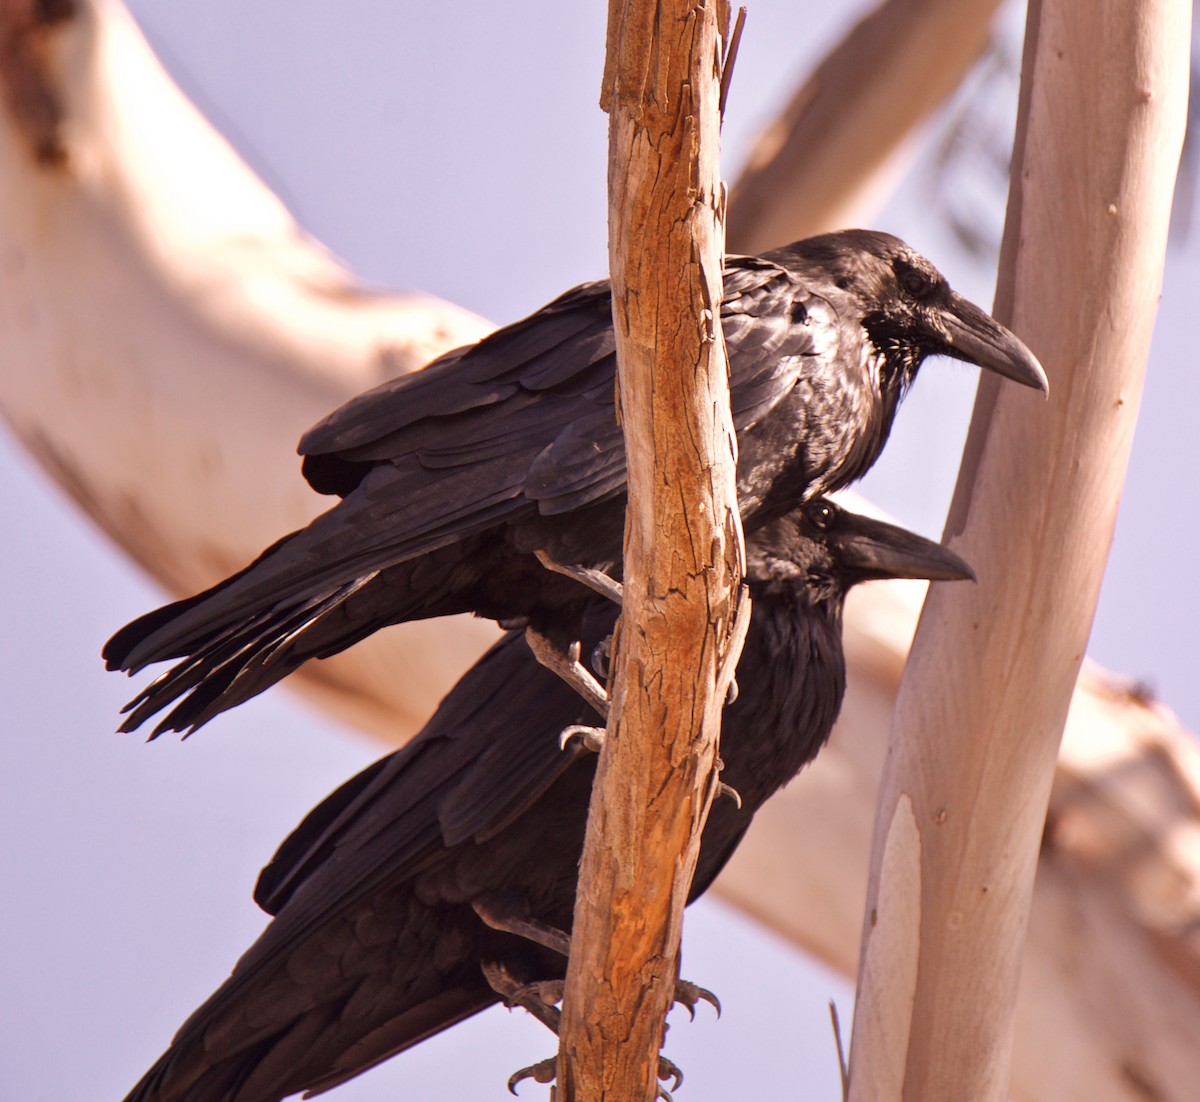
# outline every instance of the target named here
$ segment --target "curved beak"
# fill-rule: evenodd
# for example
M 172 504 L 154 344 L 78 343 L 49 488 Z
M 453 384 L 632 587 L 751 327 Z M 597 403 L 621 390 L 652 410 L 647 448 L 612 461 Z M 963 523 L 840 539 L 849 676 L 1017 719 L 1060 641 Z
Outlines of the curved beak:
M 1048 379 L 1037 358 L 1022 341 L 983 310 L 958 294 L 951 292 L 949 305 L 940 311 L 940 320 L 944 326 L 943 336 L 946 354 L 1048 394 Z
M 856 581 L 893 578 L 908 578 L 949 581 L 975 579 L 974 571 L 964 560 L 938 543 L 894 525 L 843 510 L 836 535 L 836 549 L 843 568 Z

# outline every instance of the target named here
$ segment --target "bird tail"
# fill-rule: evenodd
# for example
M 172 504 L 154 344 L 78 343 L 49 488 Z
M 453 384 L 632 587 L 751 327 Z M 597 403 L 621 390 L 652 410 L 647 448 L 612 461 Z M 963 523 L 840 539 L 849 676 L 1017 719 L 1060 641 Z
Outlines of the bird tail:
M 175 704 L 150 737 L 172 730 L 190 733 L 219 713 L 244 702 L 285 677 L 310 658 L 324 658 L 340 652 L 384 626 L 407 619 L 460 611 L 442 588 L 442 570 L 419 556 L 397 562 L 389 547 L 358 542 L 353 530 L 321 525 L 327 514 L 308 527 L 281 539 L 240 572 L 196 596 L 166 605 L 131 622 L 110 639 L 102 652 L 108 669 L 135 673 L 155 662 L 179 661 L 150 684 L 123 709 L 122 731 L 132 731 L 152 716 Z M 412 585 L 412 575 L 420 571 L 421 586 Z
M 450 988 L 405 1009 L 402 998 L 395 1001 L 393 1017 L 375 1013 L 348 1027 L 342 1001 L 336 1000 L 302 1009 L 281 1029 L 245 1044 L 238 1035 L 256 1030 L 238 1012 L 244 1009 L 235 1002 L 224 1008 L 239 1027 L 231 1033 L 229 1023 L 208 1013 L 207 1003 L 181 1029 L 171 1045 L 128 1094 L 123 1102 L 279 1102 L 304 1090 L 306 1098 L 345 1083 L 387 1059 L 487 1008 L 499 997 L 481 982 L 472 988 Z M 213 995 L 219 1001 L 223 989 Z
M 335 655 L 393 620 L 370 601 L 355 601 L 355 597 L 370 588 L 380 575 L 376 573 L 300 600 L 261 612 L 233 626 L 198 632 L 178 663 L 148 685 L 122 711 L 126 717 L 119 730 L 132 731 L 154 715 L 176 704 L 153 731 L 152 738 L 171 730 L 190 733 L 220 713 L 242 703 L 281 680 L 311 658 Z M 137 670 L 144 663 L 126 667 L 118 649 L 104 650 L 110 668 Z M 178 656 L 151 650 L 146 662 Z M 162 617 L 173 605 L 142 618 L 149 621 Z M 131 632 L 143 623 L 137 620 L 122 631 Z M 156 628 L 151 622 L 145 626 L 151 639 Z M 197 602 L 211 596 L 203 593 Z

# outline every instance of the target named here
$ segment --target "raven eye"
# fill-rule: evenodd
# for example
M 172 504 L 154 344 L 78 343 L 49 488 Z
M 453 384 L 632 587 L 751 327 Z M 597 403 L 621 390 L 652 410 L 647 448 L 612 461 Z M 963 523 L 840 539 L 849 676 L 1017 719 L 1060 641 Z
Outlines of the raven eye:
M 823 530 L 829 529 L 835 520 L 836 512 L 834 506 L 827 502 L 818 502 L 810 509 L 809 514 L 815 526 Z
M 929 282 L 923 274 L 914 268 L 905 268 L 898 273 L 899 282 L 904 291 L 915 297 L 919 297 L 928 291 L 930 287 Z

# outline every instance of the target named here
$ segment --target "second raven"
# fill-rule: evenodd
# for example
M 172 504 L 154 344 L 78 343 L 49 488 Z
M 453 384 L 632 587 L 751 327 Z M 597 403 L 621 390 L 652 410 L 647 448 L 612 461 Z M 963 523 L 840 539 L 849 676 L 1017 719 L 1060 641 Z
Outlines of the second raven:
M 576 636 L 591 594 L 578 583 L 542 567 L 537 551 L 560 563 L 619 573 L 626 489 L 623 439 L 615 414 L 615 357 L 609 284 L 582 284 L 525 319 L 352 400 L 302 437 L 303 472 L 314 489 L 342 497 L 339 504 L 268 549 L 247 568 L 202 594 L 146 614 L 114 635 L 103 651 L 109 668 L 134 672 L 156 661 L 181 660 L 130 703 L 125 731 L 174 704 L 156 730 L 191 730 L 280 680 L 309 658 L 331 656 L 390 623 L 470 611 L 508 624 L 524 623 L 563 644 Z M 927 355 L 946 354 L 1044 391 L 1048 384 L 1039 362 L 1019 339 L 953 290 L 931 263 L 895 236 L 855 229 L 807 239 L 758 257 L 728 257 L 721 317 L 729 356 L 732 409 L 739 447 L 736 489 L 747 534 L 801 503 L 864 475 L 886 443 L 897 407 Z
M 275 1102 L 297 1091 L 322 1092 L 506 997 L 553 1025 L 557 1012 L 543 998 L 565 974 L 566 958 L 528 935 L 570 930 L 596 756 L 575 745 L 560 751 L 557 736 L 566 725 L 597 720 L 571 688 L 537 665 L 521 634 L 513 631 L 464 675 L 412 743 L 367 768 L 320 804 L 287 839 L 260 877 L 254 897 L 275 919 L 238 963 L 229 979 L 193 1014 L 125 1102 Z M 739 671 L 742 695 L 724 710 L 721 776 L 742 798 L 716 800 L 708 813 L 689 901 L 704 892 L 731 856 L 761 804 L 815 757 L 829 735 L 846 689 L 841 613 L 848 588 L 869 578 L 922 577 L 952 580 L 972 577 L 964 561 L 932 542 L 817 499 L 760 528 L 747 542 L 747 579 L 754 602 Z M 582 635 L 590 647 L 611 632 L 619 610 L 592 596 Z

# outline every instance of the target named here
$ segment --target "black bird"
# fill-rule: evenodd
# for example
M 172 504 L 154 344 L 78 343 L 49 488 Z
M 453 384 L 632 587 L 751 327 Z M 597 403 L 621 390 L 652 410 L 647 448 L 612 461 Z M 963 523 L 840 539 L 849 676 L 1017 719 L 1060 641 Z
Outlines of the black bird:
M 272 1102 L 300 1090 L 326 1090 L 500 1000 L 482 969 L 517 986 L 563 978 L 565 958 L 511 931 L 523 922 L 569 931 L 596 756 L 576 746 L 560 751 L 557 738 L 566 725 L 597 720 L 572 689 L 535 661 L 521 632 L 510 632 L 463 677 L 412 743 L 372 765 L 322 802 L 284 843 L 258 880 L 255 898 L 275 918 L 222 985 L 190 1019 L 125 1102 Z M 760 528 L 747 544 L 753 616 L 738 671 L 741 696 L 724 710 L 721 776 L 742 798 L 715 800 L 704 831 L 691 899 L 705 891 L 733 852 L 759 806 L 820 751 L 839 711 L 846 681 L 840 628 L 846 590 L 864 579 L 893 577 L 972 578 L 968 565 L 937 544 L 818 499 Z M 612 631 L 618 609 L 596 597 L 584 620 L 584 641 L 593 645 Z M 556 1012 L 535 998 L 518 1000 L 545 1020 Z
M 304 475 L 316 490 L 342 496 L 341 503 L 268 549 L 251 566 L 202 594 L 146 614 L 114 635 L 103 650 L 108 667 L 135 672 L 153 662 L 182 659 L 127 706 L 126 731 L 179 700 L 156 730 L 190 730 L 261 691 L 312 657 L 329 657 L 390 623 L 469 611 L 512 625 L 525 623 L 563 645 L 577 636 L 579 618 L 592 597 L 578 582 L 545 569 L 534 553 L 619 574 L 626 482 L 623 440 L 614 409 L 615 362 L 609 284 L 598 281 L 573 289 L 531 316 L 354 399 L 301 439 Z M 738 496 L 747 534 L 805 500 L 846 485 L 866 472 L 886 442 L 898 405 L 928 354 L 950 355 L 1046 391 L 1046 378 L 1035 357 L 1017 338 L 955 292 L 930 262 L 890 234 L 857 230 L 813 237 L 759 257 L 728 257 L 721 317 L 729 354 L 732 408 L 739 441 Z

